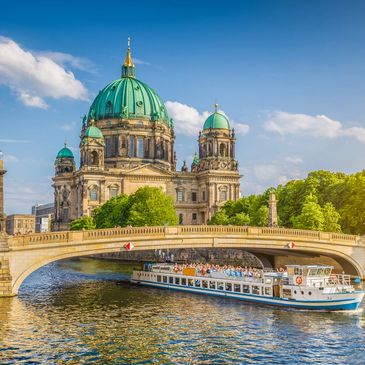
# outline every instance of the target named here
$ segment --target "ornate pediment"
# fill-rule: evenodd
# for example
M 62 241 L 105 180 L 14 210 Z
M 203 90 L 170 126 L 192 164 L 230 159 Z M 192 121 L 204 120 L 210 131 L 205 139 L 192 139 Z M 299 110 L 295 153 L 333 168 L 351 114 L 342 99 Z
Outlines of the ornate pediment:
M 139 166 L 133 169 L 126 172 L 125 175 L 128 176 L 147 176 L 166 177 L 170 177 L 174 174 L 166 170 L 155 165 L 150 164 L 146 164 L 146 165 Z

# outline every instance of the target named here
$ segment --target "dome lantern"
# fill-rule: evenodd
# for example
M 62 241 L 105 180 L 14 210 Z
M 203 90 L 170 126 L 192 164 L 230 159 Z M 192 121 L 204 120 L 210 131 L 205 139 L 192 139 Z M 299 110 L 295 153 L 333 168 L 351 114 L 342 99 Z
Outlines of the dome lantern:
M 122 78 L 129 77 L 135 77 L 135 66 L 133 63 L 131 55 L 130 44 L 130 37 L 128 37 L 128 46 L 125 61 L 123 65 L 122 66 Z

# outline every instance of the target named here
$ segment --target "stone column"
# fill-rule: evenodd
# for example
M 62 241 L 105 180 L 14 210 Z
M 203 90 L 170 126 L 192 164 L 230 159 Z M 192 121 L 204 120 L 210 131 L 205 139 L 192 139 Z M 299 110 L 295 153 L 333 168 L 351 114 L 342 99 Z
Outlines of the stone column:
M 4 163 L 2 159 L 2 157 L 0 154 L 0 232 L 3 231 L 5 231 L 5 223 L 4 204 L 4 176 L 6 172 L 4 169 Z M 1 155 L 1 151 L 0 153 Z
M 273 193 L 269 195 L 269 221 L 268 219 L 269 227 L 276 227 L 278 226 L 277 207 L 277 202 L 275 194 L 274 195 Z

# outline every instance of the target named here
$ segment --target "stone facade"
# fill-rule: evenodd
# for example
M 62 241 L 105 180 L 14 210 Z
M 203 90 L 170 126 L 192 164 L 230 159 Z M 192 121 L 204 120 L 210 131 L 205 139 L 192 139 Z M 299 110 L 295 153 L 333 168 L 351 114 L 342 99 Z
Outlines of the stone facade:
M 133 193 L 139 188 L 145 186 L 160 187 L 164 192 L 173 197 L 180 224 L 205 224 L 226 200 L 237 200 L 240 196 L 240 177 L 235 156 L 235 134 L 227 118 L 216 110 L 207 120 L 199 135 L 198 143 L 199 155 L 195 156 L 190 170 L 185 163 L 180 171 L 176 171 L 176 155 L 174 149 L 175 134 L 172 120 L 168 118 L 167 111 L 156 93 L 146 85 L 134 78 L 134 68 L 128 48 L 126 61 L 123 66 L 122 78 L 113 82 L 101 91 L 90 108 L 89 115 L 84 117 L 81 133 L 80 150 L 80 169 L 76 168 L 72 153 L 66 146 L 59 152 L 55 164 L 54 190 L 55 196 L 55 207 L 54 230 L 67 230 L 71 221 L 82 216 L 89 216 L 94 209 L 116 195 Z
M 12 235 L 19 235 L 30 234 L 35 233 L 35 216 L 30 214 L 14 214 L 6 217 L 6 230 L 7 234 Z

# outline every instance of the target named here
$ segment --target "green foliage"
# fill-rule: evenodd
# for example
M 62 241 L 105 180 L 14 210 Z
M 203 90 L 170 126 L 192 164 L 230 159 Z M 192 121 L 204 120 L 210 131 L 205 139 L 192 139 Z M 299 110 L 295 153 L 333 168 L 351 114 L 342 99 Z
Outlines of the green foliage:
M 165 194 L 161 189 L 153 187 L 142 187 L 130 196 L 122 195 L 112 198 L 101 206 L 95 209 L 93 215 L 97 228 L 110 228 L 118 226 L 123 227 L 128 225 L 137 226 L 157 226 L 166 224 L 173 225 L 178 224 L 178 218 L 175 211 L 173 199 Z
M 79 218 L 72 221 L 70 225 L 70 229 L 71 231 L 82 230 L 84 229 L 87 230 L 95 229 L 96 227 L 95 223 L 92 217 L 85 216 L 80 218 Z
M 122 227 L 127 225 L 129 214 L 130 204 L 128 195 L 121 195 L 112 198 L 102 205 L 94 210 L 93 215 L 97 228 L 110 228 L 118 226 Z
M 244 197 L 235 202 L 230 201 L 225 203 L 211 219 L 210 224 L 225 224 L 261 226 L 267 225 L 268 210 L 268 199 L 270 192 L 275 192 L 278 202 L 279 225 L 284 227 L 319 230 L 334 232 L 342 232 L 356 234 L 365 234 L 365 170 L 358 173 L 347 175 L 343 173 L 334 173 L 327 171 L 320 170 L 311 172 L 305 179 L 289 181 L 286 185 L 280 185 L 275 189 L 271 188 L 262 194 Z
M 127 223 L 133 226 L 158 226 L 166 224 L 170 225 L 174 225 L 178 224 L 178 217 L 177 217 L 172 197 L 166 195 L 160 188 L 152 187 L 144 187 L 137 190 L 134 194 L 129 197 L 129 215 Z
M 221 210 L 216 213 L 215 213 L 211 219 L 208 223 L 210 225 L 228 225 L 229 221 L 229 218 L 225 211 L 226 210 Z
M 336 210 L 332 203 L 325 203 L 324 207 L 322 209 L 324 219 L 324 223 L 323 230 L 329 232 L 341 232 L 341 226 L 339 223 L 341 217 L 339 213 Z
M 292 218 L 293 228 L 301 229 L 314 230 L 320 231 L 323 230 L 324 224 L 324 217 L 321 206 L 318 203 L 317 197 L 310 194 L 306 198 L 302 208 L 301 214 Z

